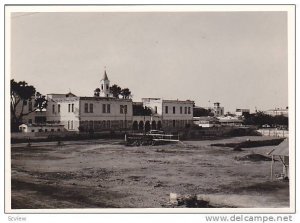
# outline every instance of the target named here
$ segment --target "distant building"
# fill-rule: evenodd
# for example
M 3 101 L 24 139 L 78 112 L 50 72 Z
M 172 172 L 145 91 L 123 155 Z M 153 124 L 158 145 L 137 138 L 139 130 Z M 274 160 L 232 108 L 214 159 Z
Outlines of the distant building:
M 220 121 L 215 117 L 206 116 L 208 117 L 201 116 L 203 117 L 194 117 L 193 119 L 193 123 L 198 126 L 205 128 L 215 127 L 220 126 Z
M 250 109 L 243 109 L 237 108 L 235 112 L 235 115 L 239 117 L 239 116 L 243 116 L 251 114 L 250 113 Z
M 211 113 L 213 113 L 215 117 L 223 116 L 224 114 L 224 107 L 221 107 L 219 102 L 215 102 L 213 107 L 208 107 L 207 109 L 211 111 Z
M 288 117 L 288 107 L 284 108 L 286 109 L 279 108 L 271 109 L 263 112 L 265 113 L 265 114 L 273 116 L 277 116 L 282 115 L 286 117 Z
M 227 117 L 218 117 L 219 121 L 221 125 L 234 126 L 241 126 L 243 124 L 243 120 L 237 117 L 225 116 Z

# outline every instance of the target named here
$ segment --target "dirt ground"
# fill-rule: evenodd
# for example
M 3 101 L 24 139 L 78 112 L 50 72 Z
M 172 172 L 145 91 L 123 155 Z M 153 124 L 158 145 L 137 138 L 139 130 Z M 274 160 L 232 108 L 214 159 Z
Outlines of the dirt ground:
M 185 141 L 181 143 L 171 145 L 153 146 L 127 147 L 117 140 L 104 140 L 65 142 L 63 146 L 58 146 L 53 143 L 34 143 L 29 148 L 24 144 L 13 144 L 11 150 L 12 172 L 12 209 L 91 208 L 170 208 L 169 201 L 170 193 L 176 193 L 182 195 L 200 195 L 211 196 L 220 201 L 220 206 L 239 207 L 262 207 L 266 208 L 279 207 L 289 207 L 289 183 L 276 180 L 270 182 L 270 161 L 259 161 L 253 162 L 238 158 L 254 153 L 266 155 L 273 147 L 265 147 L 249 148 L 234 152 L 232 148 L 209 146 L 213 143 L 236 142 L 248 140 L 266 139 L 262 137 L 238 137 L 228 139 L 209 141 Z M 282 167 L 279 162 L 275 162 L 275 170 L 278 174 L 282 172 Z M 226 205 L 221 203 L 227 199 Z

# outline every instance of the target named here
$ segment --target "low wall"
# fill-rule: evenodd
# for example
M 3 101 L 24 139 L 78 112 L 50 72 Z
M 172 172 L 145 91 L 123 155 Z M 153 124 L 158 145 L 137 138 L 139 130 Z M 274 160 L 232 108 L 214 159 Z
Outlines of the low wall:
M 73 132 L 69 132 L 65 131 L 67 132 L 34 132 L 22 133 L 24 132 L 11 133 L 11 138 L 15 138 L 19 139 L 26 138 L 46 138 L 50 136 L 63 136 L 72 135 L 75 133 Z
M 270 128 L 266 129 L 258 129 L 257 131 L 264 136 L 281 137 L 289 137 L 289 131 L 285 130 L 280 130 L 273 128 Z

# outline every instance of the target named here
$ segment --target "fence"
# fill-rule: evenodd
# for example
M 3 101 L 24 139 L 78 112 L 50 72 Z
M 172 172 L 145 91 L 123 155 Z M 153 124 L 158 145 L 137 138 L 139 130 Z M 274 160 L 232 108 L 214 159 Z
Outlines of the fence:
M 264 136 L 281 137 L 289 137 L 289 131 L 287 130 L 279 130 L 275 128 L 271 128 L 267 129 L 262 129 L 256 130 Z

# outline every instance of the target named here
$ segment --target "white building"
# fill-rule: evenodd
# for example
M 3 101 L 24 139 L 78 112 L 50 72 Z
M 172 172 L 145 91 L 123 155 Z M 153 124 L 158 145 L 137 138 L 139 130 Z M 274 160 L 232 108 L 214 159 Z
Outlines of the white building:
M 288 107 L 284 109 L 280 108 L 271 109 L 264 112 L 265 114 L 273 116 L 277 116 L 282 115 L 286 117 L 288 117 Z
M 51 94 L 47 95 L 48 102 L 47 115 L 47 122 L 63 124 L 68 131 L 104 131 L 128 129 L 132 127 L 132 99 L 125 99 L 113 98 L 110 92 L 110 83 L 105 70 L 104 76 L 100 82 L 100 93 L 99 97 L 78 97 L 72 93 L 66 94 Z
M 207 107 L 206 109 L 210 111 L 210 112 L 214 114 L 215 117 L 223 116 L 224 114 L 224 107 L 221 107 L 219 102 L 215 102 L 213 107 Z
M 114 130 L 127 128 L 132 125 L 132 99 L 121 99 L 102 97 L 56 97 L 50 94 L 48 97 L 47 122 L 58 123 L 63 124 L 68 131 L 93 131 Z
M 142 101 L 143 102 L 143 106 L 145 106 L 151 109 L 154 116 L 160 117 L 162 124 L 162 128 L 166 129 L 173 128 L 183 128 L 193 123 L 193 108 L 194 102 L 189 100 L 182 101 L 178 100 L 164 100 L 160 98 L 143 98 Z
M 184 101 L 176 100 L 165 100 L 158 98 L 143 98 L 142 102 L 134 104 L 140 104 L 141 108 L 147 107 L 151 109 L 151 114 L 147 113 L 147 115 L 133 115 L 133 103 L 131 99 L 126 99 L 114 98 L 110 91 L 110 82 L 105 71 L 102 79 L 100 82 L 100 88 L 99 96 L 89 97 L 80 97 L 71 93 L 63 94 L 52 93 L 47 95 L 48 104 L 47 109 L 44 114 L 48 124 L 62 125 L 67 131 L 91 131 L 98 132 L 102 131 L 121 130 L 132 130 L 148 131 L 152 129 L 179 129 L 187 126 L 193 124 L 193 108 L 194 102 L 189 100 Z
M 240 117 L 241 116 L 249 115 L 250 113 L 250 109 L 241 109 L 237 108 L 235 112 L 235 115 Z
M 220 107 L 220 103 L 219 102 L 215 102 L 214 105 L 213 110 L 212 108 L 212 112 L 216 115 L 215 116 L 219 117 L 217 116 L 223 116 L 224 114 L 224 107 Z

